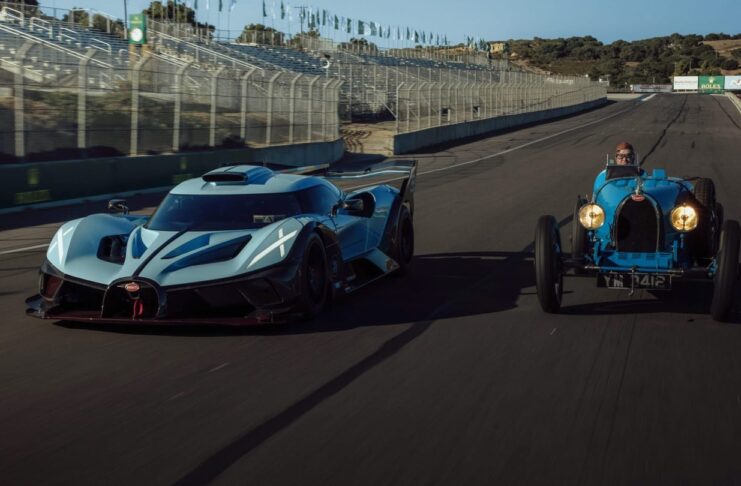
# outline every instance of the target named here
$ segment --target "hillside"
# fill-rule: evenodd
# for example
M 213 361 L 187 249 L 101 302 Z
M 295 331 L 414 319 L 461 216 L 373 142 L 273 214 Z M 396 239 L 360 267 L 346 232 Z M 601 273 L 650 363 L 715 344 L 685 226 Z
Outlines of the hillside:
M 551 39 L 535 38 L 531 40 L 507 40 L 510 60 L 528 69 L 567 75 L 588 75 L 594 79 L 609 77 L 612 85 L 617 87 L 639 83 L 668 83 L 673 75 L 730 74 L 741 73 L 741 33 L 731 36 L 726 34 L 690 35 L 671 34 L 673 35 L 629 42 L 621 40 L 606 45 L 591 36 Z

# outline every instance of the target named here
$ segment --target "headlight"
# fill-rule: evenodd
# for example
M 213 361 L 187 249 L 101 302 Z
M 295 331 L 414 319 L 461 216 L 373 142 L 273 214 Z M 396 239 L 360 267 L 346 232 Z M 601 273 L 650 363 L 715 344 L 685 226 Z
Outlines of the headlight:
M 697 212 L 693 207 L 685 205 L 678 206 L 673 209 L 670 214 L 670 221 L 672 225 L 677 231 L 684 232 L 690 231 L 696 228 L 699 220 Z
M 593 230 L 603 226 L 605 219 L 605 214 L 603 209 L 599 205 L 590 203 L 585 205 L 580 208 L 578 213 L 579 221 L 586 229 Z

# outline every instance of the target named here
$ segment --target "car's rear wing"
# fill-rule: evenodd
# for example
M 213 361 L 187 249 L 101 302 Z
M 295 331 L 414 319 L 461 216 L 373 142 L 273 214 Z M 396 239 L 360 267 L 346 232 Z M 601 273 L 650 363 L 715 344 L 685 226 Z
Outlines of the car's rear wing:
M 374 177 L 390 174 L 409 174 L 416 170 L 417 160 L 393 160 L 384 163 L 373 165 L 361 170 L 353 171 L 338 171 L 330 170 L 325 173 L 324 177 L 328 179 L 358 179 Z
M 374 165 L 358 171 L 329 171 L 323 176 L 330 181 L 353 180 L 359 180 L 391 176 L 376 182 L 379 184 L 401 180 L 400 195 L 402 202 L 407 204 L 412 214 L 414 209 L 414 195 L 416 180 L 417 160 L 394 160 L 380 164 Z M 376 181 L 369 181 L 367 185 L 373 185 Z

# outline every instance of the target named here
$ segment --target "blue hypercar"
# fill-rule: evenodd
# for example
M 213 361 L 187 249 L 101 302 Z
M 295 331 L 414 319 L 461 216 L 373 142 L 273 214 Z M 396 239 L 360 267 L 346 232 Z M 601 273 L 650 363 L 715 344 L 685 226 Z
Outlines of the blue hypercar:
M 414 242 L 413 217 L 416 162 L 407 160 L 371 173 L 341 175 L 337 178 L 356 178 L 392 173 L 402 181 L 400 190 L 384 183 L 346 193 L 324 177 L 282 174 L 257 166 L 234 166 L 221 168 L 180 184 L 171 190 L 151 217 L 129 215 L 123 200 L 112 201 L 108 207 L 122 211 L 118 214 L 96 214 L 65 223 L 53 237 L 40 271 L 39 294 L 27 299 L 28 313 L 34 317 L 82 321 L 157 323 L 182 322 L 236 324 L 277 322 L 293 317 L 316 315 L 334 295 L 347 293 L 379 277 L 392 273 L 404 273 L 412 261 Z
M 731 310 L 738 273 L 740 231 L 738 222 L 733 220 L 723 221 L 723 206 L 716 202 L 714 185 L 711 179 L 667 177 L 665 170 L 655 169 L 650 175 L 636 165 L 609 165 L 597 176 L 590 200 L 578 198 L 572 225 L 572 252 L 568 256 L 563 250 L 557 223 L 553 216 L 542 216 L 537 225 L 535 239 L 535 263 L 537 292 L 541 306 L 545 312 L 556 312 L 560 309 L 563 290 L 563 275 L 571 274 L 596 276 L 597 286 L 632 291 L 637 289 L 670 290 L 675 279 L 700 280 L 715 283 L 711 309 L 712 317 L 719 321 L 727 320 Z

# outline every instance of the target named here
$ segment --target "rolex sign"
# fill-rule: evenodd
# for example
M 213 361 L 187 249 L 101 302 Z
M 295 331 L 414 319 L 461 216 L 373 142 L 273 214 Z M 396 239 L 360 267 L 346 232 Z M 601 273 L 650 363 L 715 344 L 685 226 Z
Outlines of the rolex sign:
M 724 76 L 699 76 L 699 91 L 706 93 L 722 93 L 724 88 L 725 81 L 724 80 Z
M 129 17 L 129 23 L 128 36 L 130 44 L 144 44 L 147 42 L 146 33 L 146 16 L 143 14 L 131 14 Z

